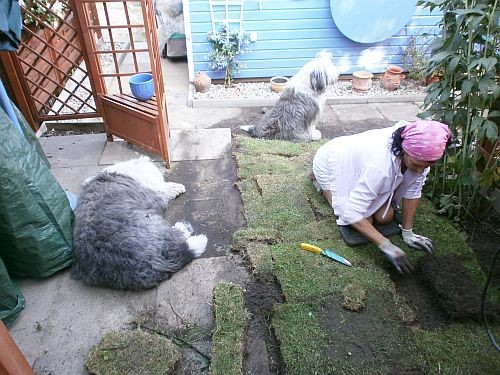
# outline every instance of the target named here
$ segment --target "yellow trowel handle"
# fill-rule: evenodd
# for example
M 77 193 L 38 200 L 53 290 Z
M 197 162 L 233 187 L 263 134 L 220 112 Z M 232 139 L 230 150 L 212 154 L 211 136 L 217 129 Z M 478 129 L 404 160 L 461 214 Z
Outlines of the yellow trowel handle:
M 317 246 L 306 243 L 301 243 L 300 246 L 302 250 L 304 250 L 312 252 L 317 254 L 321 254 L 323 250 Z

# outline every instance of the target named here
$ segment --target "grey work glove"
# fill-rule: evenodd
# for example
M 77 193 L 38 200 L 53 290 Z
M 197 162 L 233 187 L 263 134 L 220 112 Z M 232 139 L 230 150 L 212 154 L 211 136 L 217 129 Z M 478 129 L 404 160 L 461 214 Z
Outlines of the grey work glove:
M 425 250 L 429 254 L 433 254 L 435 250 L 435 246 L 433 242 L 429 238 L 419 235 L 413 233 L 412 229 L 407 229 L 409 230 L 404 229 L 400 226 L 401 228 L 402 238 L 405 243 L 410 247 L 419 250 Z
M 383 252 L 385 256 L 398 271 L 402 274 L 409 274 L 413 271 L 413 267 L 410 261 L 404 252 L 398 247 L 391 243 L 389 239 L 387 239 L 379 245 L 378 244 L 379 249 Z

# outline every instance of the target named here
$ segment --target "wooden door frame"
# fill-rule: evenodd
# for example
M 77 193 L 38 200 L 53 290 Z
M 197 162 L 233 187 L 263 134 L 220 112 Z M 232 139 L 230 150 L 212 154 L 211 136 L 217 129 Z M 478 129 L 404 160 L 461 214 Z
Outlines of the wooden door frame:
M 168 122 L 165 93 L 158 40 L 153 0 L 70 0 L 78 21 L 80 42 L 87 52 L 86 60 L 91 79 L 94 83 L 95 90 L 98 96 L 98 107 L 103 115 L 106 133 L 111 142 L 113 135 L 124 139 L 131 143 L 147 149 L 161 156 L 169 169 L 170 165 L 169 140 Z M 141 104 L 137 101 L 130 100 L 128 88 L 128 77 L 134 74 L 148 72 L 153 75 L 155 90 L 155 99 Z M 106 3 L 114 3 L 123 4 L 123 9 L 129 24 L 122 25 L 110 24 Z M 128 30 L 129 48 L 119 50 L 115 49 L 113 31 L 120 28 Z M 141 3 L 142 24 L 131 24 L 129 19 L 128 3 Z M 145 145 L 140 126 L 147 122 L 153 127 L 156 133 L 154 144 Z M 108 33 L 111 46 L 109 51 L 98 50 L 94 36 L 96 32 Z M 130 54 L 134 61 L 133 70 L 122 72 L 117 61 L 117 54 Z M 105 21 L 97 25 L 87 7 L 90 3 L 98 6 L 102 4 L 105 15 Z M 111 55 L 115 63 L 115 72 L 104 72 L 99 61 L 99 55 L 105 53 Z M 136 48 L 133 34 L 131 30 L 141 28 L 145 31 L 147 48 Z M 123 110 L 118 117 L 123 118 L 127 114 L 129 120 L 133 122 L 125 132 L 122 123 L 118 123 L 113 115 L 120 106 Z M 137 57 L 142 53 L 148 53 L 150 70 L 140 70 Z M 110 77 L 115 78 L 118 83 L 118 92 L 111 92 L 105 80 Z M 151 120 L 140 107 L 146 107 L 154 106 L 156 110 L 155 119 Z M 140 121 L 145 118 L 149 121 Z M 126 79 L 125 84 L 121 81 Z

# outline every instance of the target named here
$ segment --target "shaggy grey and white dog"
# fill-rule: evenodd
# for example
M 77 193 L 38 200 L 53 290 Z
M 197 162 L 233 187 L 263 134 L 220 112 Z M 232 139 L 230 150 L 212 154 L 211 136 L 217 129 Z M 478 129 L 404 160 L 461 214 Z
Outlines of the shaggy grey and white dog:
M 131 290 L 141 290 L 154 287 L 204 252 L 207 244 L 207 239 L 205 235 L 192 236 L 193 228 L 188 222 L 178 222 L 172 227 L 166 222 L 165 215 L 168 201 L 185 191 L 184 185 L 165 181 L 161 173 L 148 158 L 143 157 L 114 165 L 105 169 L 86 181 L 76 207 L 73 231 L 74 257 L 72 276 L 77 279 L 81 279 L 89 285 Z
M 338 75 L 330 53 L 322 51 L 313 59 L 304 65 L 291 79 L 287 84 L 284 91 L 271 110 L 265 113 L 260 122 L 254 126 L 242 126 L 241 128 L 249 132 L 252 137 L 285 140 L 297 142 L 312 141 L 321 139 L 321 133 L 316 128 L 315 123 L 319 119 L 325 100 L 324 95 L 329 85 L 336 82 Z

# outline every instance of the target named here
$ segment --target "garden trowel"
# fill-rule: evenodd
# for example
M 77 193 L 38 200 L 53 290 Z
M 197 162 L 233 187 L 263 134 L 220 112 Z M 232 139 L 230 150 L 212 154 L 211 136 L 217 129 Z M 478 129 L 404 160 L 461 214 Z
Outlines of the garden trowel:
M 313 245 L 306 243 L 301 243 L 300 246 L 302 250 L 304 250 L 323 255 L 329 258 L 348 266 L 352 266 L 352 264 L 347 260 L 329 249 L 322 249 L 314 245 Z

